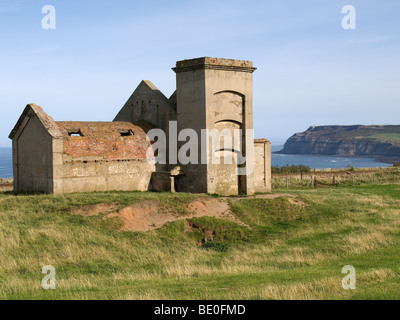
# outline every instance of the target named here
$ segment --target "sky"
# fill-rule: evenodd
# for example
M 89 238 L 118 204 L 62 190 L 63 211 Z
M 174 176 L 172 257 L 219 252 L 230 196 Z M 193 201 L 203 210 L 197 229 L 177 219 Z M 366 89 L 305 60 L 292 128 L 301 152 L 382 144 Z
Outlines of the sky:
M 155 0 L 151 1 L 91 0 L 74 1 L 0 0 L 0 147 L 12 146 L 8 136 L 26 105 L 32 102 L 38 104 L 57 121 L 79 120 L 84 121 L 112 121 L 141 80 L 151 80 L 168 98 L 176 88 L 175 74 L 171 69 L 178 60 L 208 56 L 252 61 L 257 69 L 253 75 L 253 103 L 255 138 L 268 138 L 275 144 L 281 144 L 294 133 L 304 131 L 311 125 L 400 124 L 400 0 L 326 0 L 200 1 Z M 47 30 L 42 28 L 42 7 L 50 4 L 56 9 L 56 28 Z M 346 15 L 341 12 L 344 5 L 352 5 L 356 11 L 356 29 L 343 29 L 342 20 Z

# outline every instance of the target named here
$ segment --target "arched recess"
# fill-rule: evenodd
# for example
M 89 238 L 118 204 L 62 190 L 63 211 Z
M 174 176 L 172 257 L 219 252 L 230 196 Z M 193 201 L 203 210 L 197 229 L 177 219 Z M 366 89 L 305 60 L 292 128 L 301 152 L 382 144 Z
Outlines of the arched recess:
M 218 163 L 213 163 L 212 168 L 212 176 L 211 180 L 216 193 L 230 195 L 244 193 L 244 188 L 245 184 L 242 176 L 238 176 L 238 156 L 242 155 L 244 134 L 242 130 L 244 122 L 245 96 L 238 92 L 227 90 L 215 93 L 209 110 L 214 129 L 221 133 L 224 130 L 229 132 L 231 137 L 231 142 L 225 145 L 224 135 L 221 135 L 219 139 L 220 148 L 217 149 L 212 147 L 210 150 L 214 160 L 219 159 Z
M 216 92 L 213 94 L 216 95 L 223 93 L 230 93 L 240 96 L 244 98 L 245 96 L 245 95 L 237 91 L 231 90 L 224 90 Z
M 214 133 L 219 135 L 217 136 L 212 136 L 212 142 L 213 144 L 215 139 L 215 141 L 219 141 L 219 146 L 212 145 L 211 153 L 221 149 L 226 149 L 235 150 L 240 153 L 242 149 L 241 146 L 243 139 L 243 132 L 239 130 L 241 130 L 242 124 L 236 121 L 228 120 L 222 120 L 214 124 L 214 129 L 218 130 Z
M 214 123 L 216 124 L 226 122 L 231 122 L 229 123 L 238 124 L 236 125 L 240 126 L 243 124 L 239 121 L 230 119 L 221 119 L 223 120 L 219 120 Z
M 211 116 L 214 123 L 216 123 L 225 120 L 229 120 L 238 122 L 243 124 L 243 117 L 245 97 L 244 95 L 238 92 L 227 90 L 223 91 L 215 92 L 213 100 L 211 104 Z

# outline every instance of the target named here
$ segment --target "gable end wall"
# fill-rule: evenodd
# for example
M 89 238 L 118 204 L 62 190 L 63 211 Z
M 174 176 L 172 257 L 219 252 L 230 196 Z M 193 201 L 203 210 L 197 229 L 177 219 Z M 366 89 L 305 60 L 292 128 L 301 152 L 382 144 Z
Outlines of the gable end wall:
M 18 130 L 13 139 L 13 159 L 14 181 L 14 190 L 18 192 L 25 191 L 35 191 L 49 193 L 53 193 L 53 182 L 52 141 L 53 139 L 44 127 L 36 115 L 29 114 L 26 118 Z

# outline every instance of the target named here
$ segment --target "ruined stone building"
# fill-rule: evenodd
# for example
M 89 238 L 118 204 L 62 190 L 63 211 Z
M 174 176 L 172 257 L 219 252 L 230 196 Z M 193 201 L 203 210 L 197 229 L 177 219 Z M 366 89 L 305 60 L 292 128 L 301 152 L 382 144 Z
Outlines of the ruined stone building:
M 61 193 L 118 190 L 158 190 L 203 193 L 215 193 L 224 195 L 247 194 L 271 191 L 271 144 L 265 139 L 254 139 L 252 135 L 253 123 L 252 74 L 255 70 L 251 62 L 206 57 L 195 59 L 178 61 L 173 69 L 176 74 L 176 90 L 169 99 L 149 81 L 142 81 L 112 122 L 82 122 L 76 121 L 56 122 L 38 106 L 34 104 L 27 105 L 9 137 L 13 144 L 14 191 L 38 191 L 48 193 Z M 198 143 L 198 158 L 196 162 L 182 163 L 170 152 L 175 144 L 179 150 L 187 141 L 177 141 L 171 130 L 174 125 L 178 133 L 185 129 L 192 129 L 200 138 L 204 134 L 202 129 L 232 130 L 242 129 L 241 142 L 227 147 L 221 142 L 222 147 L 214 150 L 208 139 L 205 149 Z M 146 134 L 153 128 L 161 129 L 166 133 L 167 147 L 166 153 L 167 164 L 156 164 L 148 161 L 145 153 L 153 147 Z M 219 163 L 200 159 L 203 155 L 220 159 Z M 243 164 L 238 160 L 240 156 L 246 160 Z M 228 155 L 235 161 L 225 161 Z

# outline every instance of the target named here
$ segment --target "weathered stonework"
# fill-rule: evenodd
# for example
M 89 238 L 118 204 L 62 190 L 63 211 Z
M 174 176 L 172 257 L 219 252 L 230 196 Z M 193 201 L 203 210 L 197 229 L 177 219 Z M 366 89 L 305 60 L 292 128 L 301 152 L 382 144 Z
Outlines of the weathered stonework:
M 141 160 L 146 159 L 146 151 L 150 144 L 146 140 L 146 134 L 143 129 L 128 122 L 56 122 L 63 135 L 63 149 L 65 154 L 64 161 L 73 160 L 131 160 Z M 70 136 L 68 132 L 80 132 L 82 136 Z
M 253 73 L 256 69 L 251 61 L 228 59 L 218 58 L 204 57 L 202 58 L 190 59 L 186 60 L 178 61 L 173 69 L 177 73 L 191 71 L 201 70 L 205 69 L 220 70 L 229 71 L 246 72 Z
M 206 57 L 195 59 L 178 61 L 173 69 L 176 73 L 177 89 L 168 100 L 149 80 L 142 81 L 112 122 L 56 122 L 35 104 L 28 104 L 9 136 L 13 141 L 14 191 L 38 191 L 48 193 L 58 193 L 121 190 L 155 190 L 217 193 L 222 195 L 249 194 L 256 192 L 269 192 L 271 188 L 271 153 L 270 144 L 266 139 L 253 141 L 252 74 L 256 69 L 250 61 L 246 61 Z M 195 130 L 200 138 L 202 129 L 228 130 L 233 133 L 235 129 L 243 129 L 241 144 L 212 151 L 211 144 L 207 145 L 210 156 L 220 159 L 220 164 L 189 164 L 174 168 L 177 164 L 155 165 L 147 162 L 146 151 L 152 149 L 146 134 L 152 128 L 163 129 L 169 141 L 169 121 L 177 121 L 178 131 L 189 128 Z M 246 157 L 247 163 L 238 166 L 238 154 Z M 238 170 L 252 166 L 255 170 L 248 170 L 245 175 L 238 175 Z M 199 156 L 202 151 L 199 143 Z M 227 161 L 231 156 L 233 163 Z
M 177 74 L 177 108 L 178 132 L 186 128 L 193 128 L 200 138 L 202 129 L 230 129 L 232 136 L 235 129 L 241 129 L 243 133 L 242 147 L 238 149 L 215 151 L 219 154 L 215 155 L 210 142 L 209 149 L 209 156 L 221 158 L 220 164 L 214 164 L 200 165 L 190 164 L 181 166 L 186 175 L 186 184 L 185 191 L 192 192 L 204 192 L 228 195 L 241 194 L 254 194 L 254 174 L 250 169 L 246 175 L 237 175 L 238 165 L 234 160 L 232 164 L 226 164 L 225 158 L 237 159 L 237 153 L 245 156 L 249 161 L 253 161 L 254 145 L 246 143 L 247 137 L 251 142 L 254 138 L 247 136 L 253 128 L 252 93 L 252 74 L 254 70 L 252 62 L 235 60 L 211 58 L 206 58 L 178 61 L 174 70 Z
M 266 139 L 256 139 L 254 142 L 254 187 L 256 193 L 262 193 L 271 192 L 271 143 Z
M 139 127 L 129 122 L 56 122 L 50 117 L 46 115 L 42 109 L 34 104 L 29 104 L 26 108 L 17 125 L 10 136 L 13 140 L 14 184 L 14 191 L 38 191 L 48 193 L 61 193 L 99 191 L 118 190 L 136 190 L 145 191 L 150 189 L 150 176 L 155 170 L 155 166 L 147 162 L 146 151 L 151 145 L 146 139 L 146 133 Z

